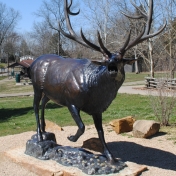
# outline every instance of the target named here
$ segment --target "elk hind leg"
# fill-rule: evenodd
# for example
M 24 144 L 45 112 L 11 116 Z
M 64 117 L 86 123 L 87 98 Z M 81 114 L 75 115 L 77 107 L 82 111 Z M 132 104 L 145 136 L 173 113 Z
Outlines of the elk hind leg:
M 42 99 L 41 109 L 42 107 L 41 114 L 41 128 L 42 132 L 45 132 L 45 127 L 46 125 L 44 116 L 45 108 L 45 107 L 47 103 L 50 99 L 45 95 L 44 95 Z
M 43 140 L 41 130 L 40 124 L 39 113 L 39 106 L 42 96 L 42 92 L 38 92 L 34 91 L 34 98 L 33 105 L 36 119 L 37 127 L 37 135 L 38 141 L 42 141 Z
M 73 142 L 76 142 L 80 136 L 84 133 L 85 129 L 85 127 L 80 116 L 80 110 L 73 105 L 69 105 L 71 106 L 68 106 L 68 108 L 72 116 L 78 127 L 78 129 L 75 135 L 72 135 L 68 137 L 69 140 Z

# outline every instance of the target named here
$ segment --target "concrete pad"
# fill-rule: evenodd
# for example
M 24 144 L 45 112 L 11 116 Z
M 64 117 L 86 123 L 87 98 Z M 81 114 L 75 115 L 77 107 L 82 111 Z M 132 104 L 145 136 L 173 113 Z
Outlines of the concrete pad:
M 74 167 L 69 167 L 61 165 L 55 161 L 49 160 L 40 160 L 25 154 L 24 155 L 25 147 L 20 147 L 15 149 L 14 149 L 4 152 L 4 155 L 10 160 L 18 164 L 32 172 L 39 175 L 46 176 L 88 176 L 80 170 Z M 128 167 L 126 167 L 118 173 L 113 174 L 109 174 L 109 176 L 136 176 L 138 175 L 147 169 L 148 168 L 144 165 L 139 165 L 135 163 L 130 162 L 126 162 L 127 166 Z

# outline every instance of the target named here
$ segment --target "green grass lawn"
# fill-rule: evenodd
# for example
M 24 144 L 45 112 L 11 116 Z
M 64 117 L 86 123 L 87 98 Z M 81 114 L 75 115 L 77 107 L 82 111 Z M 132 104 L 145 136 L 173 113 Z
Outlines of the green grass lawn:
M 34 113 L 33 108 L 33 97 L 13 97 L 9 98 L 0 98 L 0 136 L 10 135 L 11 134 L 15 134 L 27 131 L 36 130 L 36 122 Z M 152 119 L 156 120 L 151 108 L 150 104 L 149 97 L 145 96 L 124 94 L 118 94 L 116 98 L 109 107 L 103 114 L 103 123 L 105 124 L 109 123 L 112 119 L 122 118 L 130 115 L 137 119 Z M 61 126 L 76 125 L 69 112 L 66 107 L 61 107 L 57 105 L 52 102 L 48 102 L 46 109 L 45 118 L 54 122 Z M 10 93 L 29 92 L 33 91 L 32 86 L 16 86 L 15 79 L 11 79 L 6 81 L 0 82 L 0 93 Z M 126 73 L 126 82 L 142 81 L 150 73 L 142 73 L 138 74 L 132 73 Z M 93 124 L 92 117 L 85 113 L 81 112 L 81 116 L 83 121 L 86 125 Z M 166 126 L 163 130 L 176 135 L 176 129 L 174 128 L 169 129 Z M 170 121 L 172 124 L 176 123 L 176 113 L 174 113 Z M 164 73 L 157 73 L 155 76 L 160 77 L 164 76 Z M 176 107 L 173 111 L 176 112 Z M 175 142 L 176 140 L 175 136 L 174 138 Z
M 128 82 L 143 81 L 144 81 L 145 77 L 150 77 L 150 73 L 148 72 L 143 72 L 139 74 L 133 73 L 126 73 L 125 80 L 124 82 L 127 83 Z M 159 78 L 166 77 L 168 76 L 168 72 L 155 72 L 155 78 Z
M 11 134 L 15 134 L 27 131 L 36 129 L 36 122 L 34 113 L 32 105 L 33 103 L 33 97 L 16 97 L 12 98 L 0 98 L 0 136 L 3 136 Z M 114 119 L 125 117 L 131 115 L 138 119 L 155 119 L 154 115 L 148 101 L 149 101 L 148 97 L 144 96 L 136 95 L 122 94 L 118 94 L 116 98 L 112 103 L 108 109 L 103 114 L 103 123 L 107 124 Z M 48 102 L 46 109 L 45 118 L 54 122 L 61 126 L 76 125 L 66 107 L 61 107 L 57 105 L 52 102 Z M 92 117 L 85 113 L 81 112 L 81 116 L 83 121 L 86 125 L 93 124 Z M 172 122 L 176 122 L 176 117 L 175 114 L 172 118 Z
M 140 81 L 144 81 L 144 78 L 148 76 L 149 73 L 147 72 L 138 74 L 134 73 L 126 73 L 125 76 L 125 82 L 124 80 L 125 83 L 130 82 Z
M 0 82 L 0 93 L 5 94 L 17 93 L 28 92 L 33 92 L 33 86 L 31 85 L 16 85 L 16 81 L 15 78 L 11 79 L 10 80 L 6 77 L 5 81 L 1 81 Z M 1 76 L 0 79 L 1 80 Z
M 7 66 L 7 64 L 5 63 L 0 63 L 0 68 L 6 68 Z
M 8 77 L 6 76 L 0 76 L 0 80 L 2 80 Z

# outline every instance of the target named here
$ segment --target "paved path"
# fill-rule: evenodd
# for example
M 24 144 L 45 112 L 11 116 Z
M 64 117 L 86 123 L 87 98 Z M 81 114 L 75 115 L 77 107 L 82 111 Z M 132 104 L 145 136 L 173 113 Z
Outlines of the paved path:
M 145 90 L 140 90 L 140 88 L 144 87 L 142 86 L 123 86 L 119 89 L 118 93 L 121 93 L 134 94 L 147 95 L 147 91 Z M 24 92 L 26 93 L 21 93 L 5 94 L 1 94 L 0 92 L 0 98 L 9 97 L 24 96 L 33 96 L 34 93 L 32 92 Z
M 137 81 L 135 82 L 128 82 L 123 84 L 119 90 L 118 93 L 136 94 L 143 95 L 149 95 L 149 93 L 147 89 L 144 89 L 145 82 L 143 81 Z M 23 96 L 33 96 L 34 93 L 32 92 L 27 92 L 23 93 L 16 93 L 8 94 L 0 93 L 0 98 L 8 97 Z M 11 80 L 8 79 L 2 79 L 4 80 L 0 80 L 0 84 L 2 81 L 6 81 L 7 82 Z M 152 91 L 152 94 L 155 95 L 156 95 L 156 91 Z
M 136 94 L 143 95 L 148 95 L 148 91 L 143 89 L 143 90 L 141 89 L 145 87 L 144 86 L 145 82 L 143 81 L 137 81 L 135 82 L 130 82 L 124 83 L 120 89 L 119 89 L 118 93 Z M 9 97 L 24 96 L 33 96 L 34 93 L 32 92 L 19 93 L 5 94 L 0 92 L 0 98 Z M 3 80 L 3 82 L 6 81 L 4 82 L 12 81 L 7 78 L 6 79 L 0 80 L 0 84 Z
M 141 86 L 123 86 L 119 89 L 118 93 L 121 93 L 134 94 L 147 95 L 147 91 L 145 90 L 140 90 L 140 88 L 144 87 L 140 85 Z M 19 93 L 5 94 L 1 94 L 0 92 L 0 98 L 9 97 L 24 96 L 33 96 L 34 93 L 32 92 L 26 92 L 24 93 Z
M 144 95 L 148 95 L 148 93 L 147 88 L 145 91 L 144 86 L 145 85 L 131 86 L 124 86 L 126 85 L 122 86 L 121 87 L 118 92 L 119 93 L 135 94 Z
M 24 96 L 33 96 L 34 93 L 32 92 L 26 92 L 24 93 L 19 93 L 5 94 L 1 94 L 0 92 L 0 98 L 11 97 Z

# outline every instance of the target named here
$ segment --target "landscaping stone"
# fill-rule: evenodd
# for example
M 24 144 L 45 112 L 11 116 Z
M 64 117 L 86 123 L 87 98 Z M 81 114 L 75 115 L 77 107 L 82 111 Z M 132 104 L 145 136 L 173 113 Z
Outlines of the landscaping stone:
M 17 148 L 10 150 L 9 150 L 4 153 L 7 159 L 8 157 L 9 161 L 11 161 L 17 164 L 19 165 L 17 166 L 22 166 L 24 169 L 36 174 L 36 175 L 45 176 L 88 176 L 87 174 L 83 172 L 79 169 L 75 167 L 69 166 L 64 166 L 52 160 L 39 160 L 35 158 L 25 154 L 24 153 L 25 148 L 24 147 Z M 125 164 L 128 165 L 118 172 L 113 174 L 110 174 L 110 176 L 135 176 L 140 175 L 143 171 L 147 170 L 147 167 L 145 165 L 141 165 L 127 161 L 126 160 Z M 108 174 L 103 174 L 100 176 L 104 176 Z M 30 175 L 34 175 L 32 174 L 27 174 Z M 15 173 L 11 174 L 14 175 L 14 174 Z
M 134 123 L 133 127 L 133 131 L 132 132 L 134 137 L 141 138 L 147 138 L 157 133 L 158 132 L 159 132 L 160 127 L 160 123 L 157 122 L 153 120 L 138 120 Z
M 118 134 L 126 132 L 128 132 L 132 131 L 134 122 L 135 122 L 135 120 L 132 116 L 128 116 L 126 117 L 121 119 L 117 119 L 113 120 L 109 123 L 112 127 L 114 131 Z
M 84 148 L 95 151 L 100 152 L 102 153 L 103 151 L 103 147 L 101 142 L 99 138 L 91 138 L 83 142 L 82 148 Z
M 50 120 L 45 120 L 46 126 L 46 131 L 55 131 L 60 130 L 58 131 L 63 131 L 63 128 L 59 126 L 53 122 L 49 121 Z

